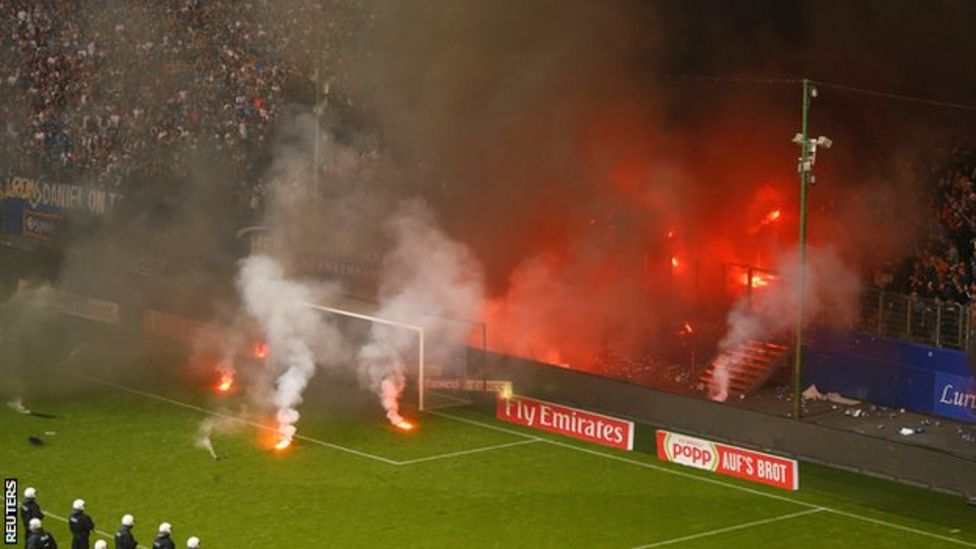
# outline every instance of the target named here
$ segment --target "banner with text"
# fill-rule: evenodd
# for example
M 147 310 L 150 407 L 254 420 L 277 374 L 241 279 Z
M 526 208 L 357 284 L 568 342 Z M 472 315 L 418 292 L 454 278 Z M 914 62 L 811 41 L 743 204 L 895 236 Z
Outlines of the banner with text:
M 626 450 L 633 450 L 635 426 L 633 422 L 547 402 L 516 396 L 509 398 L 498 396 L 496 412 L 497 418 L 503 421 L 560 434 L 606 446 Z
M 718 473 L 789 490 L 799 490 L 799 475 L 798 462 L 795 460 L 662 430 L 656 430 L 657 457 L 662 460 Z
M 971 422 L 976 421 L 976 378 L 971 376 L 965 377 L 936 371 L 933 400 L 934 404 L 934 413 L 943 416 Z

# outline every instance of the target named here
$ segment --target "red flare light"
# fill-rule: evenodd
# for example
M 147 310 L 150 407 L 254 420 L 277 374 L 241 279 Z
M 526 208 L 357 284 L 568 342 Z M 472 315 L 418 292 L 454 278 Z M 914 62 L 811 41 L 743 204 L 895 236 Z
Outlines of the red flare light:
M 255 345 L 253 354 L 255 358 L 262 359 L 262 360 L 266 358 L 268 354 L 268 347 L 267 343 L 262 342 Z
M 764 225 L 765 224 L 773 223 L 779 220 L 782 214 L 781 210 L 777 209 L 768 213 L 765 217 L 763 221 Z
M 291 438 L 283 438 L 278 442 L 274 445 L 274 449 L 278 451 L 282 451 L 291 446 L 292 440 Z
M 760 288 L 768 286 L 776 278 L 775 276 L 767 275 L 754 274 L 750 280 L 748 274 L 743 276 L 743 285 L 752 287 L 753 288 Z
M 677 257 L 676 256 L 672 256 L 671 259 L 671 265 L 673 268 L 677 268 L 679 266 L 679 262 Z
M 405 431 L 411 431 L 415 429 L 416 425 L 405 419 L 401 419 L 393 424 L 396 428 Z
M 230 372 L 222 374 L 219 382 L 217 386 L 218 392 L 225 393 L 229 392 L 233 388 L 234 384 L 234 374 Z
M 686 321 L 678 332 L 678 334 L 683 336 L 686 335 L 690 335 L 694 333 L 693 327 Z

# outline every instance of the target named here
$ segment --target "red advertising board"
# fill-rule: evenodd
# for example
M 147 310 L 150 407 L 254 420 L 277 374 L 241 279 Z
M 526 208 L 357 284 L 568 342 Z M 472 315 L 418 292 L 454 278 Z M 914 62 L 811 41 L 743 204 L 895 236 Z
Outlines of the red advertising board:
M 799 486 L 799 475 L 798 464 L 795 460 L 662 430 L 656 430 L 657 454 L 659 459 L 718 473 L 789 490 L 797 490 Z
M 496 411 L 497 418 L 504 421 L 543 430 L 610 447 L 632 451 L 635 426 L 632 422 L 561 405 L 517 396 L 506 398 L 499 396 Z

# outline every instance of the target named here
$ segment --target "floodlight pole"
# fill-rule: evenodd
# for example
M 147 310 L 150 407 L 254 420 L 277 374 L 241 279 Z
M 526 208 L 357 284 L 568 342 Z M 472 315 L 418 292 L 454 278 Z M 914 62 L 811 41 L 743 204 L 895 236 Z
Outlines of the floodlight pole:
M 793 416 L 796 420 L 801 418 L 802 409 L 803 326 L 805 292 L 806 249 L 807 229 L 807 189 L 811 175 L 812 165 L 810 157 L 810 142 L 808 134 L 809 113 L 811 98 L 814 93 L 810 80 L 805 78 L 802 82 L 802 90 L 801 155 L 799 161 L 800 185 L 799 240 L 800 262 L 798 289 L 798 301 L 795 334 L 795 345 L 793 383 Z
M 313 151 L 313 187 L 314 199 L 319 199 L 319 155 L 320 137 L 321 115 L 321 101 L 320 97 L 321 87 L 320 70 L 317 66 L 313 74 L 315 86 L 315 101 L 313 111 L 315 118 L 315 125 Z

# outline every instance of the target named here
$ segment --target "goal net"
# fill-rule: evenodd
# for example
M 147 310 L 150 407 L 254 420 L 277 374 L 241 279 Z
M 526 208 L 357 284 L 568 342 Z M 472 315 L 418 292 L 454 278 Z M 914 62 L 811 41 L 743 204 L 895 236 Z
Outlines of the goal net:
M 404 366 L 405 382 L 403 401 L 411 404 L 423 411 L 470 404 L 472 348 L 485 347 L 487 337 L 485 324 L 416 313 L 409 318 L 388 319 L 377 314 L 378 305 L 350 298 L 336 304 L 304 304 L 323 315 L 334 317 L 343 331 L 365 334 L 379 327 L 390 332 L 399 343 L 395 350 L 397 360 Z M 463 333 L 468 335 L 459 339 L 445 337 L 445 332 L 453 334 Z M 443 330 L 431 326 L 442 326 L 446 323 L 451 324 L 453 329 Z

